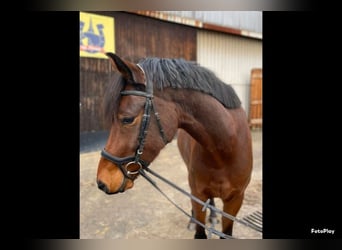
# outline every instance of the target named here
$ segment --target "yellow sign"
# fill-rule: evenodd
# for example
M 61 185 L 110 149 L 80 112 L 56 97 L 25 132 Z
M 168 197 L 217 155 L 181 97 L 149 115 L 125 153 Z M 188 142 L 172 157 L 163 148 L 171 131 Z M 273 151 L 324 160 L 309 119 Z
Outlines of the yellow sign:
M 110 17 L 80 12 L 80 57 L 109 58 L 103 53 L 108 52 L 115 52 L 114 29 L 114 18 Z

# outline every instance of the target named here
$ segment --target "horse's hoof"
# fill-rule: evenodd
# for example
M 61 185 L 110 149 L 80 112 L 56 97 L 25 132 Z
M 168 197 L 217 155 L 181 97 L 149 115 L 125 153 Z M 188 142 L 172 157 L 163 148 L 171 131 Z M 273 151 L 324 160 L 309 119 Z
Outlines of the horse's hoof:
M 194 239 L 207 239 L 207 237 L 205 233 L 201 233 L 197 234 L 197 232 L 194 236 Z
M 189 231 L 195 231 L 196 227 L 196 223 L 192 222 L 189 222 L 188 226 L 187 227 Z

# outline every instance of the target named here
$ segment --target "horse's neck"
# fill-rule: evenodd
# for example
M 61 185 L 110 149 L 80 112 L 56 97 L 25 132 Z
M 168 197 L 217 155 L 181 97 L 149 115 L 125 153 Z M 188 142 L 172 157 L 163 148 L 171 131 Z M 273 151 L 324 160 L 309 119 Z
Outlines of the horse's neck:
M 210 151 L 223 150 L 230 150 L 232 145 L 232 140 L 234 140 L 236 133 L 234 118 L 231 112 L 230 112 L 220 103 L 217 100 L 210 96 L 197 91 L 193 91 L 187 90 L 188 93 L 181 95 L 177 95 L 172 98 L 179 104 L 179 127 L 188 132 L 193 138 Z

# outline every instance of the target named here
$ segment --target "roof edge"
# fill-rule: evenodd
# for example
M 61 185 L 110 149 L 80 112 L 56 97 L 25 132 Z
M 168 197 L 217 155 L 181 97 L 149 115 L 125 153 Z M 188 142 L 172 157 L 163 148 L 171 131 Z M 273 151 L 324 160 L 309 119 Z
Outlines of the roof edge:
M 194 27 L 201 29 L 209 30 L 214 31 L 230 34 L 261 40 L 262 40 L 262 35 L 261 33 L 245 30 L 238 29 L 226 26 L 222 26 L 217 24 L 209 23 L 194 19 L 185 17 L 182 17 L 158 11 L 128 11 L 126 12 L 131 13 L 149 17 L 157 19 L 175 23 Z

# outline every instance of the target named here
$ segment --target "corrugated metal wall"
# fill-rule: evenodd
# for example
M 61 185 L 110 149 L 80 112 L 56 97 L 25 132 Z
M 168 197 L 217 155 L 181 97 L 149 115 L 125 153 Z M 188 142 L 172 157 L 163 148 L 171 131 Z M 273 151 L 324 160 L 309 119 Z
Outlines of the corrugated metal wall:
M 170 14 L 176 16 L 184 17 L 189 18 L 195 20 L 200 20 L 204 22 L 220 25 L 237 29 L 251 31 L 259 33 L 262 33 L 262 11 L 161 11 L 159 12 Z
M 202 65 L 212 70 L 222 80 L 228 84 L 231 84 L 236 91 L 242 102 L 242 104 L 248 115 L 251 71 L 252 68 L 262 68 L 262 40 L 250 39 L 237 36 L 215 32 L 200 30 L 197 31 L 197 62 Z

